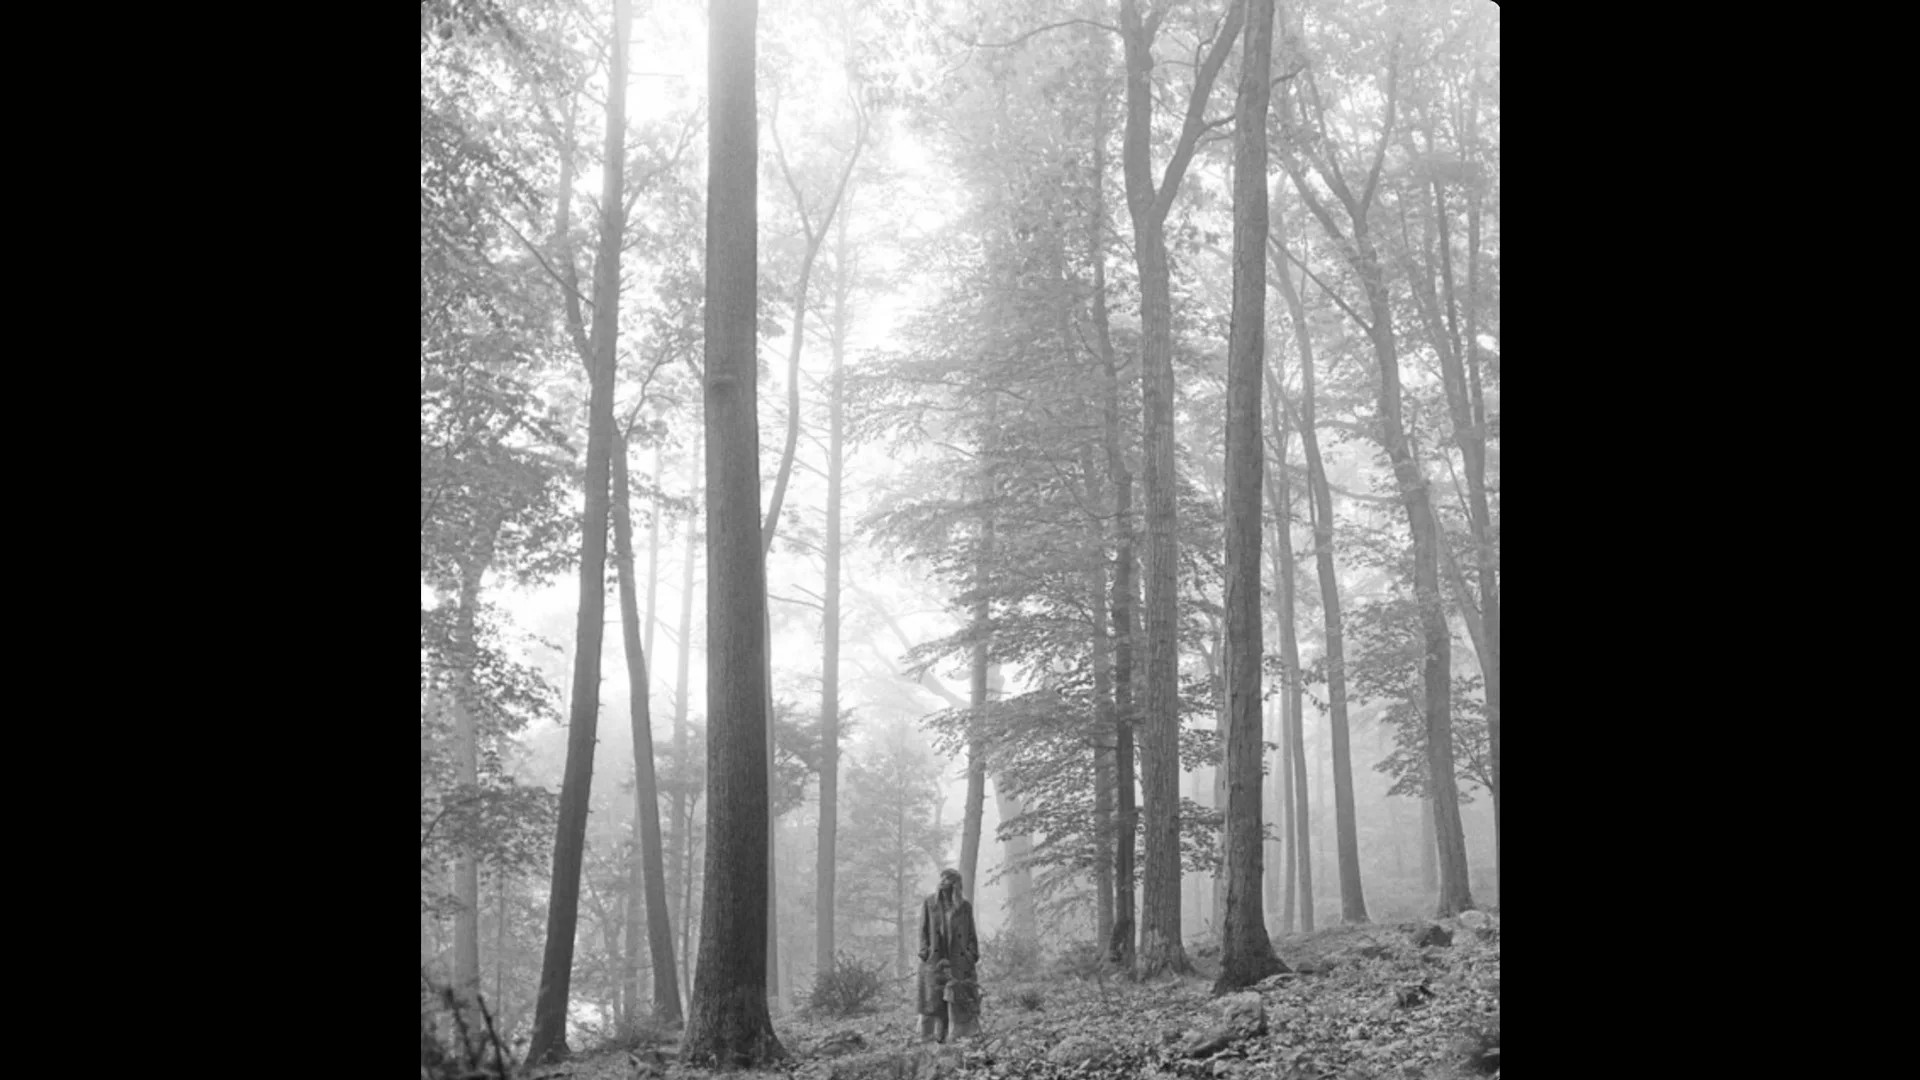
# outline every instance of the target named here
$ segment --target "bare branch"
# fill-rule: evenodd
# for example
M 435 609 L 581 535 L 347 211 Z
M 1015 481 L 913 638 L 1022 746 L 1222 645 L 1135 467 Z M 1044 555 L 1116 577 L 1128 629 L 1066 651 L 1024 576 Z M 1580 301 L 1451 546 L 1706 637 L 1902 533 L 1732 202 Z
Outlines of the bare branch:
M 1009 48 L 1023 43 L 1033 37 L 1048 31 L 1070 26 L 1087 26 L 1118 35 L 1121 30 L 1117 27 L 1091 20 L 1076 18 L 1044 25 L 1033 29 L 1005 42 L 983 42 L 964 36 L 949 28 L 948 33 L 955 39 L 972 48 Z

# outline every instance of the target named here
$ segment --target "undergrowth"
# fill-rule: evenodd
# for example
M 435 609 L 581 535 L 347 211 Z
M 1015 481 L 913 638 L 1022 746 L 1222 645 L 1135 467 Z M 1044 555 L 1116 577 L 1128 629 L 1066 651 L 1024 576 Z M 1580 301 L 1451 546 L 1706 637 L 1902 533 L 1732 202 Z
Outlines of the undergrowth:
M 476 1080 L 511 1076 L 510 1057 L 497 1032 L 493 1016 L 480 994 L 467 1001 L 450 986 L 437 983 L 422 970 L 421 1049 L 421 1075 L 424 1080 Z
M 838 955 L 832 968 L 817 974 L 808 996 L 807 1011 L 814 1016 L 845 1017 L 874 1010 L 874 1004 L 887 986 L 883 964 L 867 965 L 842 952 Z

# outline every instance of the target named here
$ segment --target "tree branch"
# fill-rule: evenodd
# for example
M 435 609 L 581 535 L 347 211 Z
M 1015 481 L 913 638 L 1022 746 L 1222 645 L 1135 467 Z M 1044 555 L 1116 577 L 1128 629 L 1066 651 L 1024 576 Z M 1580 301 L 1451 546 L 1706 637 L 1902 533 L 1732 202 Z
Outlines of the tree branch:
M 971 48 L 1009 48 L 1020 44 L 1039 34 L 1052 30 L 1070 26 L 1088 26 L 1117 35 L 1121 33 L 1119 28 L 1108 24 L 1086 19 L 1076 18 L 1053 23 L 1035 28 L 1005 42 L 983 42 L 963 36 L 954 30 L 948 29 L 949 35 Z

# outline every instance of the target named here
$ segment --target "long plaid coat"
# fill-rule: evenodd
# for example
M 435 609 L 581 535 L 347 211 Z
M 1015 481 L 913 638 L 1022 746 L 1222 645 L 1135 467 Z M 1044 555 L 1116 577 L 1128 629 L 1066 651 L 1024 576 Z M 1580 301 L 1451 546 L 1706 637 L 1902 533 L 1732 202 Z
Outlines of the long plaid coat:
M 920 968 L 918 1006 L 920 1015 L 945 1015 L 947 1002 L 944 994 L 949 983 L 955 984 L 954 1020 L 962 1021 L 977 1007 L 976 964 L 980 955 L 970 902 L 960 898 L 952 907 L 943 906 L 937 893 L 924 898 L 919 948 Z

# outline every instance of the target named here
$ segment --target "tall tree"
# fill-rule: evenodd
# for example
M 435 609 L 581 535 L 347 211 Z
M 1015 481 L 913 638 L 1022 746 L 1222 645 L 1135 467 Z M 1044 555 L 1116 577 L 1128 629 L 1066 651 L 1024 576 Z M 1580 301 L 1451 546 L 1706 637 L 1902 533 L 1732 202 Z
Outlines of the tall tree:
M 987 754 L 980 718 L 990 701 L 989 684 L 991 617 L 989 578 L 991 573 L 994 543 L 994 522 L 990 507 L 992 498 L 991 452 L 983 452 L 978 481 L 981 489 L 978 528 L 975 543 L 970 661 L 970 713 L 960 866 L 964 894 L 970 902 L 975 892 L 984 807 Z M 988 431 L 992 428 L 997 395 L 988 392 Z
M 816 855 L 816 972 L 831 971 L 835 962 L 835 916 L 839 759 L 842 512 L 845 435 L 844 364 L 850 324 L 853 277 L 852 254 L 847 237 L 847 214 L 841 214 L 835 224 L 833 311 L 830 327 L 829 419 L 822 636 L 822 688 L 819 725 L 821 738 Z
M 1280 402 L 1278 382 L 1269 375 L 1273 401 L 1268 420 L 1278 461 L 1268 478 L 1268 492 L 1275 524 L 1275 544 L 1271 560 L 1275 584 L 1274 604 L 1282 642 L 1281 656 L 1285 701 L 1285 755 L 1288 760 L 1289 819 L 1293 825 L 1286 872 L 1289 895 L 1283 911 L 1283 923 L 1292 928 L 1294 911 L 1293 889 L 1297 880 L 1300 923 L 1303 932 L 1312 933 L 1315 927 L 1311 853 L 1311 826 L 1304 749 L 1304 682 L 1301 675 L 1297 637 L 1295 567 L 1291 535 L 1293 501 L 1287 459 L 1289 423 Z
M 578 618 L 576 629 L 567 754 L 559 806 L 542 973 L 526 1062 L 533 1066 L 566 1056 L 565 1033 L 599 704 L 601 650 L 604 626 L 610 473 L 615 427 L 613 406 L 620 286 L 619 260 L 624 234 L 625 93 L 627 80 L 627 46 L 631 17 L 627 0 L 614 0 L 599 233 L 593 280 L 594 304 L 589 348 L 589 416 Z
M 1382 117 L 1359 187 L 1349 183 L 1338 139 L 1289 139 L 1290 152 L 1281 159 L 1297 193 L 1351 267 L 1366 298 L 1368 316 L 1364 324 L 1377 364 L 1378 422 L 1381 442 L 1390 460 L 1411 535 L 1415 593 L 1422 630 L 1421 696 L 1439 857 L 1440 894 L 1436 913 L 1444 917 L 1472 907 L 1453 759 L 1451 721 L 1451 635 L 1439 583 L 1440 537 L 1426 478 L 1414 454 L 1404 416 L 1397 342 L 1385 267 L 1370 227 L 1398 117 L 1405 31 L 1397 25 L 1388 32 L 1383 58 Z M 1327 135 L 1329 97 L 1311 72 L 1307 75 L 1309 93 L 1295 95 L 1300 115 L 1287 117 L 1289 131 Z M 1310 169 L 1345 213 L 1345 228 L 1307 175 Z
M 636 831 L 634 883 L 644 888 L 648 940 L 653 972 L 653 1012 L 656 1022 L 677 1026 L 682 1019 L 672 944 L 672 932 L 664 873 L 659 808 L 651 727 L 648 669 L 641 634 L 633 546 L 630 483 L 624 444 L 613 459 L 615 550 L 624 645 L 629 683 L 630 717 L 635 774 Z M 636 943 L 628 942 L 629 954 L 637 952 Z
M 674 786 L 671 805 L 673 823 L 669 891 L 679 905 L 681 916 L 680 944 L 681 984 L 690 985 L 692 954 L 690 938 L 693 878 L 692 807 L 696 800 L 693 786 L 688 717 L 694 575 L 699 507 L 697 500 L 689 506 L 685 525 L 673 720 L 673 760 L 680 779 Z M 697 433 L 689 468 L 689 488 L 697 488 L 704 459 L 704 430 Z
M 482 580 L 491 560 L 498 518 L 481 521 L 477 545 L 461 557 L 458 604 L 452 633 L 455 662 L 452 708 L 454 718 L 457 779 L 460 785 L 478 787 L 479 741 L 475 716 L 476 692 L 473 668 L 476 657 L 477 618 Z M 455 896 L 459 904 L 455 919 L 454 958 L 454 986 L 465 996 L 479 991 L 479 911 L 478 856 L 473 843 L 460 845 L 455 865 Z
M 757 121 L 754 78 L 756 0 L 712 0 L 709 21 L 709 137 L 704 368 L 707 447 L 708 615 L 708 822 L 699 955 L 682 1055 L 690 1064 L 759 1066 L 786 1055 L 771 1025 L 767 1004 L 768 882 L 770 843 L 765 570 L 759 520 L 759 448 L 756 383 L 757 233 Z
M 1114 553 L 1109 612 L 1112 649 L 1111 692 L 1115 802 L 1112 873 L 1113 891 L 1111 928 L 1103 939 L 1110 961 L 1131 972 L 1136 957 L 1135 850 L 1138 822 L 1134 760 L 1134 643 L 1137 624 L 1137 588 L 1132 501 L 1133 480 L 1123 447 L 1120 369 L 1110 325 L 1106 268 L 1108 234 L 1106 211 L 1107 142 L 1109 135 L 1108 93 L 1105 76 L 1108 68 L 1109 42 L 1105 33 L 1094 32 L 1091 51 L 1099 78 L 1093 112 L 1092 190 L 1088 218 L 1088 246 L 1092 280 L 1089 307 L 1101 377 L 1102 445 L 1114 490 L 1109 519 Z M 1103 500 L 1095 497 L 1092 504 L 1107 510 Z M 1101 639 L 1095 637 L 1096 658 Z
M 795 202 L 804 238 L 804 251 L 796 289 L 788 368 L 787 429 L 785 443 L 761 531 L 762 554 L 769 553 L 778 531 L 780 515 L 796 455 L 800 430 L 800 360 L 803 346 L 811 280 L 815 264 L 847 189 L 865 141 L 867 119 L 855 100 L 856 127 L 854 141 L 817 226 L 810 215 L 805 194 L 789 166 L 780 138 L 777 110 L 768 127 L 773 136 L 779 170 Z M 786 997 L 779 973 L 777 875 L 774 871 L 775 852 L 769 849 L 768 940 L 769 993 L 779 1011 L 785 1012 Z M 766 713 L 773 717 L 771 655 L 768 659 Z M 764 632 L 771 637 L 770 622 Z
M 1242 23 L 1244 0 L 1233 0 L 1198 66 L 1176 144 L 1156 186 L 1151 160 L 1154 42 L 1171 5 L 1158 3 L 1143 16 L 1139 0 L 1122 0 L 1121 23 L 1127 70 L 1127 110 L 1123 141 L 1123 169 L 1139 279 L 1142 332 L 1141 357 L 1145 450 L 1144 477 L 1147 543 L 1145 707 L 1141 731 L 1141 765 L 1145 806 L 1144 893 L 1136 971 L 1142 976 L 1190 970 L 1181 937 L 1178 717 L 1178 557 L 1175 514 L 1174 394 L 1171 285 L 1164 225 L 1203 129 L 1211 88 Z
M 1235 123 L 1232 317 L 1228 352 L 1226 447 L 1226 613 L 1225 672 L 1227 716 L 1226 898 L 1220 974 L 1215 993 L 1251 985 L 1284 967 L 1273 952 L 1265 924 L 1261 893 L 1264 861 L 1262 811 L 1262 633 L 1260 544 L 1264 447 L 1260 413 L 1265 342 L 1266 245 L 1268 232 L 1266 123 L 1270 91 L 1273 0 L 1248 0 Z
M 1274 256 L 1275 269 L 1294 330 L 1301 366 L 1302 387 L 1298 418 L 1307 473 L 1324 631 L 1329 720 L 1333 757 L 1336 833 L 1343 922 L 1355 924 L 1368 922 L 1360 875 L 1349 731 L 1347 679 L 1339 584 L 1334 559 L 1332 493 L 1317 439 L 1314 354 L 1300 295 L 1282 258 L 1285 251 L 1284 219 Z M 1283 388 L 1275 384 L 1283 404 L 1291 407 Z

